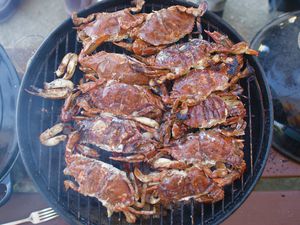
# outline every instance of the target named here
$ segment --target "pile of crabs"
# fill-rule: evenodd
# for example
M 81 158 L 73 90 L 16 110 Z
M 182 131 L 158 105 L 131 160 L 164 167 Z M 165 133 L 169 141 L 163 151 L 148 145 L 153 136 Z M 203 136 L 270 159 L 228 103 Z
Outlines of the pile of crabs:
M 145 1 L 137 0 L 134 7 L 110 13 L 96 13 L 81 19 L 74 14 L 72 18 L 77 31 L 78 40 L 83 44 L 80 54 L 69 53 L 65 56 L 56 72 L 58 79 L 44 85 L 44 89 L 27 90 L 32 94 L 51 99 L 65 99 L 60 116 L 60 123 L 42 133 L 40 137 L 41 144 L 52 146 L 66 140 L 65 156 L 66 166 L 64 173 L 69 179 L 64 182 L 66 189 L 70 188 L 86 196 L 96 197 L 107 209 L 109 217 L 114 212 L 123 212 L 129 224 L 135 222 L 138 215 L 158 215 L 161 205 L 167 208 L 175 204 L 193 199 L 197 202 L 209 203 L 218 201 L 224 198 L 224 186 L 241 177 L 247 166 L 243 158 L 243 140 L 246 124 L 245 120 L 246 110 L 241 100 L 243 90 L 237 81 L 253 72 L 245 61 L 244 54 L 257 55 L 257 52 L 249 48 L 247 43 L 243 42 L 234 44 L 228 37 L 218 32 L 200 31 L 200 20 L 207 7 L 205 2 L 200 4 L 198 8 L 192 8 L 176 5 L 146 14 L 140 12 Z M 110 42 L 132 54 L 119 54 L 96 50 L 103 42 Z M 74 84 L 71 79 L 78 66 L 83 75 L 78 84 Z M 190 38 L 186 41 L 182 40 L 186 36 L 191 37 L 195 34 L 194 27 L 199 27 L 197 38 Z M 123 165 L 121 169 L 108 163 L 110 161 L 116 161 Z M 100 160 L 102 153 L 109 154 L 109 160 Z M 208 35 L 213 41 L 202 40 L 202 35 Z M 72 127 L 67 133 L 64 129 L 67 125 Z

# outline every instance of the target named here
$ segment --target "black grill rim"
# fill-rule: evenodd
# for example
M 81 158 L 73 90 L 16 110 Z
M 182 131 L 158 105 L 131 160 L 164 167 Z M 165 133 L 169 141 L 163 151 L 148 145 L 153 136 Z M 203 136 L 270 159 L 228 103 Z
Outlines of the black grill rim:
M 49 46 L 52 46 L 58 43 L 62 37 L 62 33 L 66 29 L 74 27 L 70 18 L 65 21 L 48 36 L 33 57 L 30 64 L 27 69 L 22 82 L 18 97 L 17 108 L 17 134 L 21 155 L 26 169 L 39 191 L 52 207 L 71 224 L 81 224 L 79 220 L 75 221 L 73 216 L 65 211 L 65 207 L 58 203 L 56 199 L 50 195 L 47 195 L 49 192 L 48 188 L 42 184 L 43 182 L 34 165 L 33 159 L 27 154 L 28 149 L 25 147 L 29 142 L 22 136 L 22 132 L 24 125 L 24 113 L 22 110 L 23 106 L 22 102 L 27 98 L 24 90 L 27 85 L 29 76 L 34 76 L 33 74 L 35 67 L 40 65 L 43 60 L 42 56 L 47 54 L 49 50 Z M 258 79 L 262 94 L 262 101 L 265 109 L 263 121 L 265 121 L 262 140 L 262 151 L 257 163 L 254 168 L 254 174 L 252 177 L 250 186 L 243 193 L 239 198 L 235 200 L 235 204 L 226 211 L 213 222 L 218 225 L 234 212 L 247 198 L 252 191 L 263 171 L 270 149 L 273 130 L 273 109 L 270 91 L 266 81 L 265 75 L 263 70 L 257 59 L 252 56 L 247 56 L 248 61 L 254 68 Z M 209 21 L 214 21 L 220 30 L 221 31 L 229 36 L 234 42 L 243 41 L 243 39 L 232 27 L 219 17 L 209 11 L 202 17 Z M 79 13 L 79 16 L 86 16 L 95 11 L 95 8 L 101 8 L 104 10 L 109 7 L 117 6 L 121 6 L 130 2 L 130 1 L 117 0 L 113 1 L 109 0 L 104 0 L 96 5 Z M 173 5 L 177 4 L 190 7 L 197 7 L 197 5 L 193 3 L 180 0 L 173 0 L 165 1 L 162 3 L 158 0 L 150 0 L 145 3 L 152 4 Z

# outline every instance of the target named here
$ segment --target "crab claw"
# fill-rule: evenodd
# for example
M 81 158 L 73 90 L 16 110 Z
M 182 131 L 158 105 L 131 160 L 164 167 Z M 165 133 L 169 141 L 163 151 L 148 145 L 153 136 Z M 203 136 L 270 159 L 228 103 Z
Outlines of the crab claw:
M 48 146 L 54 146 L 60 143 L 61 142 L 66 140 L 67 136 L 65 135 L 61 135 L 55 136 L 58 134 L 63 131 L 64 125 L 63 123 L 59 123 L 57 124 L 43 132 L 40 136 L 40 141 L 43 145 Z
M 206 34 L 207 34 L 217 43 L 229 48 L 233 45 L 232 41 L 228 38 L 228 36 L 222 34 L 216 31 L 212 32 L 208 31 L 209 30 L 204 30 Z
M 39 96 L 44 98 L 57 99 L 64 99 L 68 97 L 74 88 L 74 84 L 71 81 L 60 78 L 61 79 L 57 79 L 49 83 L 45 82 L 44 85 L 44 89 L 37 88 L 33 86 L 30 87 L 34 90 L 33 91 L 27 90 L 26 91 L 31 94 Z
M 259 55 L 258 51 L 251 49 L 247 43 L 245 42 L 242 42 L 238 43 L 232 46 L 230 51 L 232 52 L 230 53 L 237 54 L 245 54 L 257 56 Z
M 145 1 L 143 0 L 133 0 L 131 3 L 135 5 L 135 7 L 131 7 L 130 10 L 132 12 L 137 12 L 141 11 L 142 8 L 145 3 Z
M 64 57 L 56 72 L 55 72 L 58 77 L 60 77 L 63 75 L 64 75 L 63 78 L 64 79 L 68 80 L 71 79 L 75 71 L 77 65 L 78 59 L 78 58 L 77 54 L 73 53 L 69 53 L 64 56 Z
M 68 97 L 71 92 L 71 90 L 67 88 L 61 88 L 47 89 L 43 89 L 37 88 L 33 86 L 30 87 L 34 90 L 32 91 L 25 89 L 28 93 L 45 98 L 54 99 L 64 99 Z
M 49 83 L 45 82 L 44 84 L 44 88 L 45 90 L 54 89 L 63 88 L 67 88 L 71 90 L 75 89 L 74 88 L 74 85 L 72 81 L 67 80 L 60 78 L 61 79 L 57 79 Z

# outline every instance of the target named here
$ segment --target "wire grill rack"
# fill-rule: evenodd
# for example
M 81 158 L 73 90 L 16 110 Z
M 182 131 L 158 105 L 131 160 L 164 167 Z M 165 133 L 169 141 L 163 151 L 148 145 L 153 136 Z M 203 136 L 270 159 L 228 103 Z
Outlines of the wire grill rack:
M 66 178 L 62 171 L 65 167 L 64 154 L 65 143 L 51 148 L 41 145 L 38 139 L 40 133 L 58 122 L 60 110 L 64 101 L 54 101 L 30 95 L 23 91 L 31 85 L 41 87 L 44 82 L 50 82 L 56 78 L 54 72 L 65 54 L 69 52 L 79 53 L 81 45 L 76 39 L 76 32 L 72 27 L 71 21 L 67 21 L 52 34 L 41 47 L 32 61 L 23 82 L 19 98 L 18 119 L 18 132 L 22 156 L 29 172 L 39 188 L 55 209 L 75 224 L 127 224 L 125 219 L 121 213 L 116 213 L 108 219 L 105 208 L 95 198 L 87 197 L 73 191 L 66 191 L 62 183 Z M 243 201 L 251 191 L 263 169 L 268 151 L 271 133 L 272 110 L 267 90 L 262 77 L 260 68 L 252 57 L 248 57 L 249 63 L 255 68 L 255 75 L 242 80 L 240 84 L 244 89 L 244 103 L 247 110 L 247 123 L 244 152 L 247 165 L 247 170 L 241 178 L 225 188 L 225 197 L 222 201 L 211 204 L 196 203 L 192 200 L 189 204 L 172 206 L 167 214 L 162 214 L 157 218 L 139 219 L 136 224 L 168 224 L 172 225 L 181 224 L 209 224 L 218 223 L 231 214 Z M 218 18 L 210 14 L 201 19 L 201 28 L 211 31 L 218 31 L 226 33 L 228 27 L 223 28 L 218 22 Z M 121 0 L 120 2 L 98 4 L 83 15 L 98 11 L 115 11 L 129 6 L 128 1 L 125 5 Z M 169 1 L 159 5 L 158 1 L 149 1 L 144 8 L 144 12 L 150 12 L 177 3 L 188 4 L 183 2 Z M 106 42 L 100 49 L 105 51 L 122 53 L 123 50 Z M 73 82 L 77 83 L 83 75 L 78 69 L 74 76 Z M 238 41 L 239 37 L 233 32 L 228 36 L 233 36 L 233 41 Z M 210 39 L 206 35 L 202 34 L 204 39 Z M 114 163 L 115 166 L 121 166 Z

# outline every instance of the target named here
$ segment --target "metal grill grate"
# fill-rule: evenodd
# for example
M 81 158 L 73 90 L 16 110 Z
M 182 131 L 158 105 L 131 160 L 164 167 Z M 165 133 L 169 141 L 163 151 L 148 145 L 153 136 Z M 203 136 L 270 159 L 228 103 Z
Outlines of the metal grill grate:
M 19 128 L 19 132 L 22 156 L 29 171 L 41 190 L 57 210 L 73 221 L 78 221 L 84 224 L 127 224 L 121 213 L 115 213 L 111 218 L 107 218 L 106 211 L 95 198 L 85 197 L 74 191 L 65 192 L 63 181 L 67 177 L 62 173 L 65 167 L 64 154 L 64 143 L 50 149 L 41 145 L 38 139 L 39 133 L 58 122 L 60 111 L 63 101 L 53 101 L 36 97 L 24 93 L 19 100 L 21 105 L 18 110 L 18 123 L 21 124 L 21 111 L 27 113 L 28 118 L 23 126 Z M 271 120 L 270 103 L 261 72 L 251 57 L 247 57 L 257 74 L 241 81 L 241 86 L 245 89 L 243 101 L 247 110 L 247 121 L 248 125 L 246 130 L 244 151 L 247 164 L 247 170 L 240 180 L 235 181 L 232 185 L 225 187 L 225 197 L 222 201 L 212 204 L 200 204 L 193 201 L 190 204 L 175 206 L 165 215 L 161 214 L 159 218 L 139 219 L 137 224 L 183 224 L 206 224 L 219 222 L 228 216 L 246 197 L 251 190 L 262 171 L 268 150 L 270 135 L 270 127 Z M 68 20 L 51 38 L 52 44 L 45 44 L 39 51 L 25 77 L 26 81 L 22 86 L 21 91 L 32 85 L 40 87 L 43 82 L 55 79 L 54 73 L 58 64 L 66 53 L 71 52 L 79 53 L 81 46 L 76 40 L 76 31 L 72 29 L 72 24 Z M 233 32 L 227 33 L 225 28 L 215 17 L 206 15 L 201 22 L 201 29 L 205 29 L 210 31 L 219 30 L 229 35 L 235 42 L 240 38 Z M 88 11 L 85 15 L 98 11 L 102 11 L 106 7 L 108 11 L 117 11 L 130 5 L 124 5 L 108 7 L 108 4 L 119 4 L 116 2 L 100 4 Z M 157 4 L 148 2 L 144 8 L 144 12 L 150 12 L 176 3 Z M 106 42 L 100 49 L 105 51 L 123 53 L 123 50 Z M 77 69 L 73 80 L 76 84 L 82 75 Z M 203 34 L 204 40 L 209 38 Z M 181 3 L 185 6 L 189 3 Z

